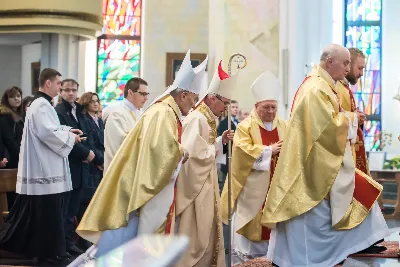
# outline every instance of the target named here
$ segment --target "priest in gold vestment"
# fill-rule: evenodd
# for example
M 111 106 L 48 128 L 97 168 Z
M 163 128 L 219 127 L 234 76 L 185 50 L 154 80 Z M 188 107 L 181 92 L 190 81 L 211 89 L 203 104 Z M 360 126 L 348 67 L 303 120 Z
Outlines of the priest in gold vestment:
M 366 64 L 365 60 L 365 56 L 363 52 L 357 48 L 350 48 L 351 61 L 351 65 L 349 73 L 346 76 L 344 80 L 339 81 L 336 85 L 336 89 L 338 94 L 341 107 L 346 111 L 354 112 L 358 110 L 352 91 L 349 86 L 350 84 L 355 85 L 362 76 Z M 355 165 L 357 169 L 358 169 L 370 177 L 370 173 L 368 165 L 368 161 L 366 156 L 366 152 L 364 144 L 364 136 L 362 126 L 365 121 L 361 120 L 359 122 L 359 126 L 357 130 L 357 138 L 355 144 L 352 145 L 353 157 L 355 161 Z
M 271 72 L 267 71 L 259 76 L 253 84 L 251 89 L 256 100 L 256 104 L 249 117 L 239 123 L 234 138 L 232 160 L 232 202 L 233 212 L 232 263 L 235 265 L 257 257 L 266 257 L 270 236 L 270 229 L 263 227 L 260 223 L 263 208 L 273 173 L 279 156 L 279 152 L 286 132 L 286 122 L 276 115 L 281 88 L 278 80 Z M 222 195 L 221 207 L 224 224 L 228 224 L 228 180 L 226 180 Z
M 266 202 L 261 222 L 264 226 L 273 227 L 267 257 L 280 267 L 326 266 L 331 267 L 344 261 L 348 255 L 362 251 L 390 234 L 388 228 L 376 201 L 383 188 L 369 177 L 355 168 L 350 143 L 355 141 L 357 135 L 358 121 L 365 118 L 362 112 L 345 112 L 340 105 L 335 87 L 336 82 L 344 79 L 350 68 L 350 52 L 340 45 L 329 45 L 322 53 L 320 62 L 305 79 L 296 93 L 288 128 Z
M 84 215 L 77 229 L 79 235 L 97 245 L 96 257 L 101 256 L 129 241 L 139 235 L 159 233 L 169 234 L 174 232 L 175 212 L 175 198 L 176 190 L 175 185 L 181 166 L 188 159 L 188 154 L 181 144 L 181 135 L 182 131 L 181 120 L 195 105 L 203 82 L 207 60 L 194 69 L 191 67 L 190 50 L 184 59 L 174 82 L 164 93 L 160 95 L 142 115 L 132 130 L 125 139 L 110 165 Z
M 217 120 L 224 112 L 229 104 L 238 74 L 231 77 L 222 70 L 222 62 L 220 62 L 204 98 L 200 100 L 199 104 L 183 121 L 182 145 L 188 151 L 190 156 L 187 162 L 182 166 L 177 185 L 177 196 L 176 209 L 178 234 L 190 236 L 190 245 L 189 250 L 177 266 L 182 267 L 201 267 L 206 266 L 225 267 L 225 255 L 220 207 L 220 201 L 216 163 L 217 154 L 223 154 L 224 147 L 233 136 L 228 130 L 224 131 L 222 136 L 217 137 Z

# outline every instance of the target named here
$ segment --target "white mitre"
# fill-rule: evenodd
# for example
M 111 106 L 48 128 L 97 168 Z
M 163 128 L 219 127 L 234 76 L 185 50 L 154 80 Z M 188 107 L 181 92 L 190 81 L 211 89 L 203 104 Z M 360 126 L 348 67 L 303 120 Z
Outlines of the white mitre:
M 172 85 L 170 86 L 149 105 L 149 107 L 156 102 L 160 100 L 173 91 L 179 88 L 196 94 L 200 94 L 204 78 L 206 68 L 208 60 L 208 55 L 206 58 L 201 64 L 194 68 L 192 68 L 190 57 L 190 49 L 189 49 L 183 61 Z
M 197 105 L 203 100 L 206 95 L 211 94 L 215 94 L 228 99 L 231 99 L 233 91 L 234 91 L 237 81 L 238 73 L 231 77 L 222 69 L 222 62 L 221 60 L 215 72 L 210 84 L 207 90 L 202 90 L 204 91 L 201 95 L 200 99 Z
M 268 70 L 264 72 L 253 82 L 253 83 L 251 87 L 252 92 L 256 102 L 257 103 L 267 100 L 274 100 L 278 102 L 281 94 L 281 86 L 279 81 L 277 77 L 269 71 Z

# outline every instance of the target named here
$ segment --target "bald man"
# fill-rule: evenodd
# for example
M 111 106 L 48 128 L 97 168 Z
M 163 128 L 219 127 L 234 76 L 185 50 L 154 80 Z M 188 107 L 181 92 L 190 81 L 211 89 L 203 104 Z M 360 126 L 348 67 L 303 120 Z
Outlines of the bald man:
M 377 199 L 383 187 L 355 168 L 350 144 L 356 141 L 358 121 L 365 119 L 365 115 L 357 110 L 353 112 L 345 111 L 340 105 L 335 86 L 336 82 L 344 79 L 350 69 L 350 52 L 340 45 L 328 45 L 321 55 L 320 62 L 305 79 L 296 93 L 292 108 L 289 124 L 269 191 L 260 224 L 274 229 L 271 234 L 267 257 L 280 267 L 317 267 L 321 266 L 332 267 L 344 261 L 348 255 L 362 251 L 389 235 L 389 230 L 377 204 Z

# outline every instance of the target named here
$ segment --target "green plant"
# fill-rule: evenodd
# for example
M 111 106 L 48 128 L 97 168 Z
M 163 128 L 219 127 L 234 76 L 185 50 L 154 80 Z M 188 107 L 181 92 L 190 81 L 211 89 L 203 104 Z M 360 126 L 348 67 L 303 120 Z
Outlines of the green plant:
M 389 160 L 386 160 L 384 164 L 383 169 L 400 169 L 400 156 L 393 158 Z

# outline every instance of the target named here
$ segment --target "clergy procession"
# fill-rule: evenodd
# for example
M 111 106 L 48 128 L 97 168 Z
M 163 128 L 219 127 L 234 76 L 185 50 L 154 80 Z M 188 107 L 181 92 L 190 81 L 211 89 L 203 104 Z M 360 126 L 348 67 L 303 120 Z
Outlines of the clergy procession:
M 297 87 L 288 121 L 278 116 L 282 93 L 280 80 L 269 69 L 262 72 L 249 88 L 239 88 L 237 80 L 243 74 L 240 67 L 233 73 L 225 68 L 222 60 L 211 72 L 212 78 L 208 86 L 204 86 L 207 58 L 196 67 L 192 67 L 190 49 L 186 54 L 173 83 L 148 105 L 150 82 L 134 77 L 125 85 L 124 101 L 103 109 L 104 133 L 100 138 L 104 148 L 104 160 L 95 149 L 87 149 L 98 137 L 85 127 L 78 114 L 81 106 L 76 100 L 77 81 L 62 80 L 62 74 L 52 69 L 43 69 L 39 78 L 40 88 L 27 110 L 19 157 L 16 199 L 0 231 L 0 249 L 10 255 L 37 259 L 40 266 L 116 266 L 238 267 L 259 258 L 269 264 L 263 266 L 296 267 L 331 267 L 343 265 L 350 255 L 379 254 L 388 249 L 380 243 L 391 234 L 377 201 L 383 189 L 370 175 L 363 139 L 363 125 L 367 116 L 356 106 L 349 84 L 356 84 L 366 65 L 365 56 L 361 50 L 332 44 L 323 49 L 319 62 Z M 77 157 L 79 164 L 93 162 L 102 175 L 80 216 L 74 198 L 82 194 L 71 177 L 77 168 L 73 163 Z M 235 90 L 245 90 L 256 99 L 249 116 L 238 123 L 234 131 L 228 122 L 228 128 L 218 135 L 219 118 L 224 116 L 233 121 L 230 106 Z M 60 94 L 76 126 L 61 118 L 62 111 L 53 99 Z M 221 193 L 219 187 L 219 163 L 227 158 L 228 171 Z M 98 97 L 94 94 L 87 105 L 98 105 Z M 164 243 L 163 238 L 184 237 Z M 78 242 L 86 244 L 85 251 L 77 247 Z M 70 230 L 72 218 L 80 218 Z M 113 265 L 111 259 L 120 259 L 119 264 Z M 163 257 L 163 264 L 154 262 Z

